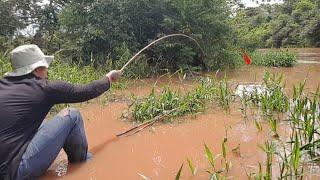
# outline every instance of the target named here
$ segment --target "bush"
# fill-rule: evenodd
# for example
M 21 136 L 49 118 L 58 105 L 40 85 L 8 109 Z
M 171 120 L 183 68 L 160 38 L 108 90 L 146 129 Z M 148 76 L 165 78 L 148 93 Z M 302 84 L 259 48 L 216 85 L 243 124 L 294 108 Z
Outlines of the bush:
M 155 70 L 167 69 L 174 71 L 186 66 L 195 66 L 210 69 L 217 69 L 225 65 L 233 64 L 232 58 L 228 52 L 231 30 L 227 22 L 229 15 L 229 10 L 226 2 L 217 0 L 210 1 L 206 0 L 174 0 L 164 1 L 160 0 L 112 1 L 99 1 L 95 0 L 90 3 L 79 3 L 76 1 L 69 4 L 63 9 L 59 15 L 59 22 L 62 30 L 57 33 L 57 37 L 62 40 L 60 48 L 69 50 L 61 53 L 75 60 L 73 62 L 81 61 L 85 64 L 90 64 L 90 60 L 94 57 L 96 65 L 104 65 L 110 59 L 117 61 L 127 60 L 131 57 L 118 59 L 123 54 L 119 54 L 118 50 L 123 48 L 123 43 L 125 43 L 131 55 L 152 41 L 166 34 L 179 33 L 183 33 L 189 35 L 198 40 L 205 52 L 206 56 L 204 57 L 199 49 L 187 39 L 183 38 L 172 38 L 156 45 L 146 51 L 145 55 L 148 59 L 147 64 Z
M 0 54 L 0 77 L 5 73 L 11 71 L 11 66 L 9 60 L 6 58 L 5 58 L 3 54 Z
M 297 60 L 296 56 L 294 53 L 287 51 L 289 50 L 284 50 L 280 49 L 282 50 L 276 50 L 278 51 L 273 50 L 265 52 L 258 51 L 254 52 L 251 56 L 252 62 L 252 64 L 263 66 L 276 67 L 292 67 Z

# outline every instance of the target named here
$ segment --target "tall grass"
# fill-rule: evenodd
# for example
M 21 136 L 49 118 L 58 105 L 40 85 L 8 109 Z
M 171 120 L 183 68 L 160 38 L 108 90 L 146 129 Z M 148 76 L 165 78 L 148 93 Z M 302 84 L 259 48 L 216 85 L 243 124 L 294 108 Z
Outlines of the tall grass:
M 11 66 L 9 61 L 10 60 L 6 58 L 4 54 L 0 54 L 0 77 L 2 76 L 7 72 L 11 71 Z
M 288 96 L 283 92 L 284 86 L 282 82 L 282 76 L 266 73 L 264 77 L 263 83 L 266 90 L 261 94 L 254 95 L 254 100 L 255 104 L 261 107 L 263 114 L 269 122 L 271 129 L 278 138 L 278 123 L 281 120 L 274 114 L 282 114 L 291 129 L 289 135 L 277 139 L 277 146 L 275 146 L 273 156 L 280 159 L 278 166 L 280 179 L 302 179 L 305 174 L 305 168 L 308 164 L 308 167 L 318 166 L 316 162 L 318 163 L 320 158 L 320 133 L 319 129 L 320 125 L 320 111 L 319 88 L 314 92 L 308 94 L 304 92 L 306 81 L 300 83 L 296 86 L 294 86 L 292 95 Z M 266 162 L 266 169 L 265 173 L 260 169 L 254 177 L 259 178 L 268 179 L 272 178 L 272 172 L 269 165 L 272 161 L 270 151 L 266 150 L 271 148 L 272 141 L 270 141 L 262 148 L 266 153 L 267 157 Z M 289 100 L 289 96 L 293 98 Z
M 256 51 L 251 55 L 252 63 L 253 64 L 261 66 L 278 67 L 290 67 L 294 65 L 296 63 L 297 59 L 295 54 L 284 49 L 279 49 L 281 50 L 269 50 L 266 52 Z
M 164 88 L 158 96 L 153 89 L 151 93 L 146 98 L 140 99 L 134 99 L 134 103 L 131 107 L 132 116 L 135 121 L 139 122 L 143 122 L 151 119 L 163 114 L 168 111 L 175 110 L 170 117 L 177 117 L 182 116 L 186 114 L 192 113 L 196 113 L 204 111 L 207 104 L 211 102 L 215 102 L 223 108 L 227 110 L 233 100 L 233 94 L 230 89 L 229 85 L 224 81 L 217 81 L 211 78 L 205 78 L 200 80 L 200 84 L 194 88 L 195 89 L 184 94 L 179 93 L 172 90 L 168 87 Z

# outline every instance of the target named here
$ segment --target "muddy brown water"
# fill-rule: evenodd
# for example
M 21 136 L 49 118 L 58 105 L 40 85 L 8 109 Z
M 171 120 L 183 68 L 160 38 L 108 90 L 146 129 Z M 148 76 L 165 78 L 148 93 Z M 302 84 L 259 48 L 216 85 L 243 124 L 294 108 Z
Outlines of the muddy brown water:
M 255 172 L 259 162 L 263 163 L 265 159 L 264 153 L 258 148 L 257 144 L 263 144 L 265 140 L 271 138 L 271 134 L 267 124 L 262 123 L 264 129 L 260 133 L 252 122 L 244 120 L 237 105 L 232 105 L 230 113 L 227 113 L 219 107 L 211 106 L 203 113 L 193 116 L 185 116 L 172 123 L 160 124 L 129 137 L 116 138 L 116 134 L 132 127 L 132 123 L 121 120 L 121 115 L 127 108 L 127 102 L 110 102 L 106 105 L 94 104 L 87 105 L 81 109 L 84 119 L 90 149 L 94 154 L 94 159 L 78 165 L 68 165 L 67 174 L 61 177 L 57 175 L 56 171 L 59 166 L 66 165 L 66 157 L 62 152 L 48 172 L 40 179 L 143 179 L 139 174 L 154 179 L 174 179 L 180 166 L 184 163 L 181 179 L 208 179 L 208 175 L 205 171 L 210 170 L 210 165 L 205 155 L 204 142 L 208 145 L 215 155 L 221 154 L 221 144 L 227 132 L 227 158 L 232 164 L 231 169 L 226 175 L 234 179 L 247 179 L 246 173 Z M 286 84 L 286 92 L 291 93 L 292 85 L 307 79 L 306 87 L 308 91 L 314 91 L 320 84 L 320 63 L 300 63 L 291 68 L 269 68 L 250 66 L 244 66 L 239 69 L 222 72 L 217 75 L 221 77 L 226 74 L 229 81 L 233 83 L 261 82 L 264 71 L 283 73 Z M 169 79 L 165 78 L 138 80 L 126 90 L 117 93 L 118 96 L 133 94 L 144 97 L 150 93 L 153 85 L 159 94 L 162 87 L 168 85 L 179 91 L 183 92 L 192 89 L 193 81 L 181 80 L 177 77 Z M 198 170 L 196 175 L 192 176 L 187 163 L 186 158 L 191 159 Z M 217 164 L 218 169 L 222 167 L 218 157 Z M 237 152 L 231 150 L 238 147 Z

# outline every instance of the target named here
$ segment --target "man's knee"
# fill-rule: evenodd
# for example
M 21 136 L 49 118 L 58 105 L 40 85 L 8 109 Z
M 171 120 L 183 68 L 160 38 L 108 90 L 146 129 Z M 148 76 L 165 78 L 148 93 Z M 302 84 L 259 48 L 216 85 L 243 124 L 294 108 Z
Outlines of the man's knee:
M 68 116 L 71 121 L 74 121 L 74 123 L 78 123 L 82 121 L 82 119 L 81 114 L 79 110 L 75 108 L 66 108 L 62 110 L 59 114 L 59 115 L 63 117 L 67 117 Z
M 69 115 L 72 116 L 77 116 L 75 117 L 81 116 L 81 114 L 79 110 L 75 108 L 68 108 L 69 112 Z

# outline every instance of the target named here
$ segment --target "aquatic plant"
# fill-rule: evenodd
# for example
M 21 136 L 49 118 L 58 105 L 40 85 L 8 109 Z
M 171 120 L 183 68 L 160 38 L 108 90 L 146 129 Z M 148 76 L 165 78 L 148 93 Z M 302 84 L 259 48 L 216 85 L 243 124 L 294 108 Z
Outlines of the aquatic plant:
M 265 152 L 266 156 L 265 167 L 266 167 L 265 172 L 262 171 L 262 167 L 260 163 L 259 164 L 259 170 L 257 174 L 254 174 L 254 177 L 257 179 L 262 179 L 271 180 L 272 178 L 272 172 L 273 158 L 276 151 L 276 149 L 275 145 L 272 141 L 268 141 L 268 140 L 263 144 L 265 145 L 258 145 L 258 146 L 261 150 Z
M 284 91 L 283 76 L 281 73 L 280 75 L 276 74 L 271 74 L 271 76 L 269 72 L 265 72 L 262 85 L 265 86 L 266 90 L 262 94 L 260 97 L 261 106 L 264 113 L 267 115 L 274 112 L 285 112 L 288 110 L 289 106 L 289 102 L 288 98 L 285 94 Z
M 230 105 L 233 100 L 234 100 L 234 96 L 229 86 L 227 81 L 225 80 L 219 82 L 218 87 L 217 95 L 218 103 L 223 109 L 228 110 L 229 110 Z
M 213 170 L 212 171 L 208 170 L 206 172 L 210 175 L 209 179 L 211 180 L 211 179 L 213 180 L 220 179 L 221 173 L 224 171 L 222 170 L 217 170 L 215 166 L 215 162 L 216 160 L 219 156 L 220 155 L 214 156 L 213 154 L 209 147 L 205 144 L 204 143 L 205 149 L 205 153 L 207 158 L 210 163 L 211 166 Z
M 263 131 L 262 130 L 262 127 L 261 122 L 260 122 L 255 119 L 254 122 L 256 127 L 259 132 Z
M 320 154 L 319 150 L 320 146 L 320 132 L 319 134 L 320 112 L 319 89 L 312 93 L 308 94 L 304 92 L 306 81 L 304 81 L 293 87 L 292 100 L 288 101 L 288 97 L 280 96 L 274 96 L 282 100 L 273 101 L 271 98 L 270 102 L 284 102 L 286 103 L 280 103 L 276 106 L 267 104 L 268 102 L 264 102 L 259 100 L 262 104 L 265 103 L 264 115 L 269 121 L 271 130 L 279 137 L 277 133 L 277 124 L 279 120 L 274 118 L 274 112 L 281 113 L 287 116 L 289 124 L 291 129 L 288 142 L 283 143 L 283 139 L 278 139 L 278 143 L 277 146 L 272 145 L 273 143 L 267 142 L 263 148 L 260 148 L 266 152 L 267 157 L 266 162 L 266 170 L 264 174 L 261 170 L 254 176 L 258 179 L 262 177 L 266 179 L 270 178 L 272 173 L 272 169 L 270 169 L 270 163 L 272 163 L 272 156 L 278 156 L 280 160 L 278 164 L 279 170 L 279 179 L 302 179 L 305 174 L 304 170 L 307 162 L 311 166 L 315 166 L 314 162 L 318 162 L 320 158 Z M 264 76 L 273 81 L 265 81 L 266 87 L 272 87 L 270 94 L 275 94 L 271 91 L 278 91 L 282 88 L 277 88 L 273 82 L 279 82 L 280 78 L 274 78 L 271 76 Z M 278 106 L 280 104 L 284 104 L 282 106 Z
M 278 67 L 290 67 L 294 65 L 297 61 L 297 58 L 295 54 L 284 49 L 280 49 L 282 50 L 275 51 L 271 50 L 271 51 L 264 52 L 258 51 L 254 52 L 251 56 L 252 62 L 252 64 L 263 66 Z
M 191 159 L 187 158 L 188 165 L 191 172 L 193 176 L 194 175 L 195 175 L 197 171 L 197 170 L 194 165 Z
M 179 180 L 180 178 L 183 167 L 184 164 L 183 163 L 180 167 L 180 168 L 176 175 L 175 180 Z
M 280 179 L 301 179 L 304 175 L 305 162 L 311 163 L 320 161 L 320 134 L 319 130 L 320 116 L 320 92 L 319 88 L 314 92 L 308 94 L 304 92 L 306 81 L 302 82 L 293 88 L 292 96 L 287 96 L 284 91 L 283 76 L 278 74 L 271 74 L 267 72 L 264 76 L 262 86 L 266 89 L 260 92 L 256 91 L 243 97 L 240 101 L 244 117 L 247 116 L 245 111 L 249 108 L 255 108 L 251 111 L 257 110 L 268 123 L 273 134 L 273 136 L 277 138 L 276 143 L 272 140 L 268 140 L 259 148 L 267 154 L 264 167 L 259 163 L 258 171 L 255 173 L 247 173 L 248 178 L 263 179 L 270 179 L 274 178 L 274 174 L 278 174 Z M 153 101 L 142 106 L 148 109 L 159 106 L 155 109 L 160 109 L 159 114 L 166 112 L 170 109 L 177 108 L 177 111 L 170 117 L 175 117 L 190 113 L 195 113 L 204 110 L 209 102 L 213 102 L 227 110 L 235 97 L 225 81 L 219 81 L 209 78 L 203 78 L 195 89 L 182 95 L 169 89 L 165 89 L 160 95 L 155 95 L 154 91 L 148 98 L 139 101 L 143 104 L 149 101 Z M 207 172 L 210 179 L 223 179 L 225 174 L 229 171 L 232 163 L 227 161 L 227 134 L 221 144 L 221 154 L 214 155 L 205 143 L 205 153 L 211 167 Z M 282 119 L 290 125 L 291 130 L 287 140 L 278 134 L 278 126 Z M 190 171 L 194 175 L 196 170 L 191 160 L 187 159 Z M 258 131 L 262 131 L 262 124 L 255 117 L 254 122 Z M 217 169 L 215 164 L 217 159 L 221 160 L 222 169 Z M 274 173 L 272 169 L 278 165 L 278 173 Z M 273 162 L 276 156 L 279 160 L 277 164 Z M 154 111 L 144 111 L 149 113 Z M 292 97 L 291 101 L 288 97 Z
M 135 121 L 142 122 L 149 120 L 157 116 L 162 114 L 166 111 L 176 109 L 169 117 L 177 117 L 182 116 L 189 113 L 195 113 L 200 112 L 205 110 L 206 103 L 210 101 L 215 97 L 216 91 L 216 86 L 215 82 L 211 79 L 203 79 L 197 87 L 192 91 L 188 92 L 183 95 L 170 89 L 169 87 L 165 87 L 160 95 L 156 95 L 154 88 L 147 98 L 139 99 L 134 99 L 134 102 L 132 106 L 132 116 Z

